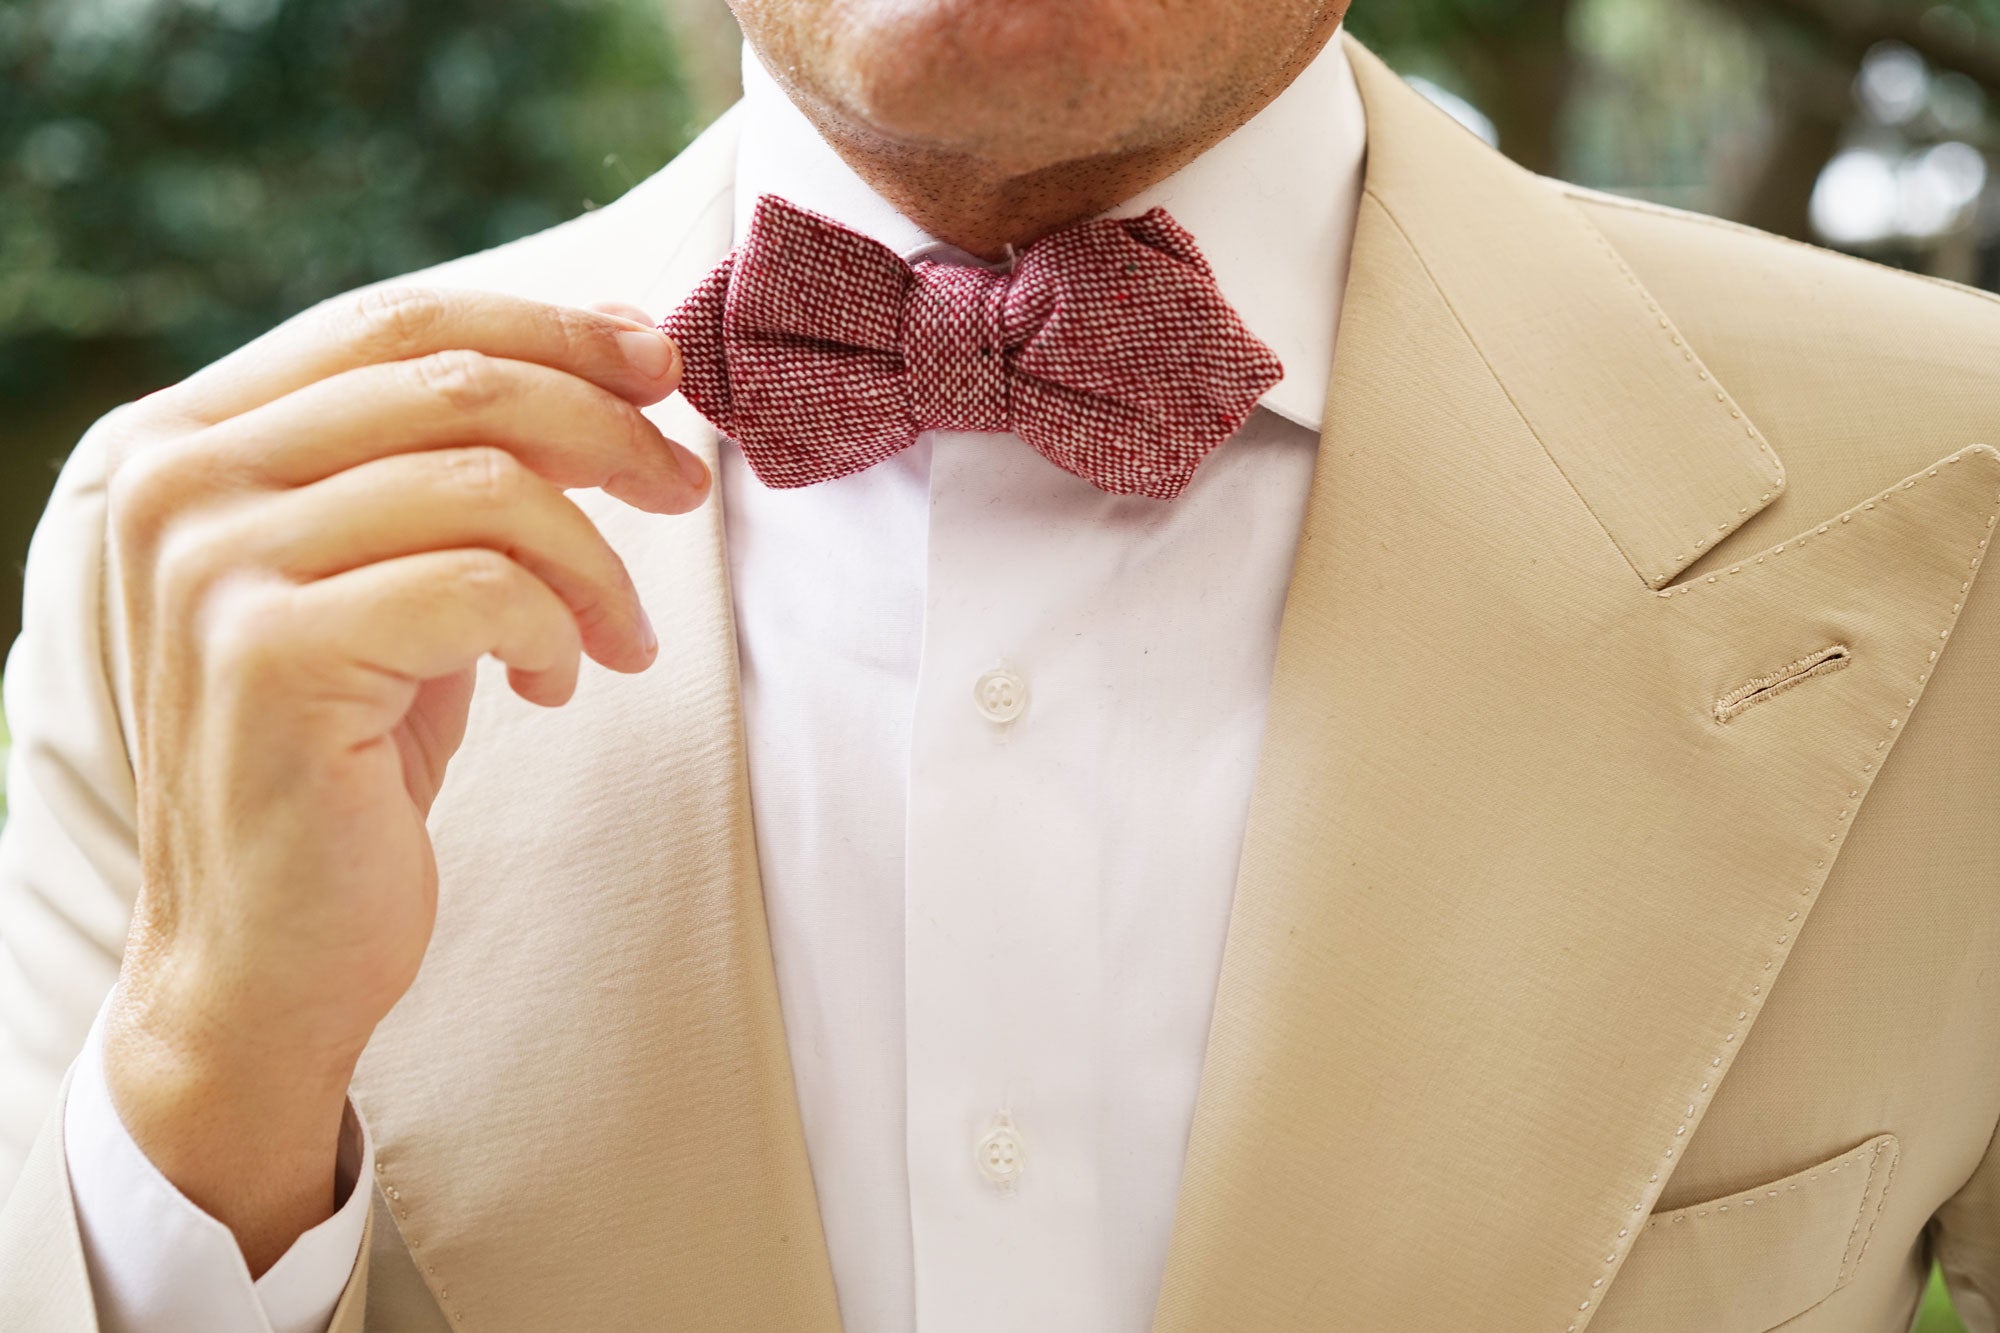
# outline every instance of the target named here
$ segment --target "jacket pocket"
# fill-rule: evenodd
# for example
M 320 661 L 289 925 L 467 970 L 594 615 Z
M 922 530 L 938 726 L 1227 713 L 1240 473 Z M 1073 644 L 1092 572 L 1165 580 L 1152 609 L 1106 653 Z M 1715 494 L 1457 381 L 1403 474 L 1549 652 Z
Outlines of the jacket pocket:
M 1863 1260 L 1893 1174 L 1899 1146 L 1896 1136 L 1884 1133 L 1815 1166 L 1736 1194 L 1652 1215 L 1607 1293 L 1590 1331 L 1601 1333 L 1765 1333 L 1820 1303 L 1849 1282 Z

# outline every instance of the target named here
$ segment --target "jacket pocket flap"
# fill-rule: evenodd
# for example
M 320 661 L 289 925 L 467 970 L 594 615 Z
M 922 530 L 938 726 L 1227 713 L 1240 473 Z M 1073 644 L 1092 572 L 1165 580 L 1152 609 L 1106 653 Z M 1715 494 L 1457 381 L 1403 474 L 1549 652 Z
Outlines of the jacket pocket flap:
M 1698 1330 L 1704 1333 L 1764 1333 L 1820 1303 L 1848 1282 L 1860 1264 L 1892 1176 L 1898 1150 L 1896 1136 L 1884 1133 L 1815 1166 L 1736 1194 L 1652 1215 L 1613 1283 L 1591 1328 L 1592 1332 Z

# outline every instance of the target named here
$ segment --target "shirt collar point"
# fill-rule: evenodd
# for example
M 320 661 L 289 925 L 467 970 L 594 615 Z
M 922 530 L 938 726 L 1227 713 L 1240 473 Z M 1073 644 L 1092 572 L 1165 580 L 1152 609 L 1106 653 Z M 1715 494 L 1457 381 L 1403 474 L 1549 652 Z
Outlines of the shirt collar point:
M 1287 378 L 1267 392 L 1259 401 L 1259 406 L 1276 414 L 1298 426 L 1317 433 L 1323 429 L 1326 384 L 1315 387 L 1302 381 L 1295 382 Z

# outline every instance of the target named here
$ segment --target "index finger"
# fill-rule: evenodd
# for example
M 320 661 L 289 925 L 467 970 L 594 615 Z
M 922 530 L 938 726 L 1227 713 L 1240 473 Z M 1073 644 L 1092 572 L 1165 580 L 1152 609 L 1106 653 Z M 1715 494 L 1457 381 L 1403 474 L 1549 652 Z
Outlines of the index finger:
M 152 398 L 198 424 L 217 424 L 338 374 L 372 364 L 416 358 L 451 349 L 465 349 L 508 360 L 533 362 L 579 376 L 640 407 L 657 402 L 677 388 L 682 364 L 677 346 L 654 326 L 605 311 L 549 304 L 502 293 L 383 283 L 319 302 Z

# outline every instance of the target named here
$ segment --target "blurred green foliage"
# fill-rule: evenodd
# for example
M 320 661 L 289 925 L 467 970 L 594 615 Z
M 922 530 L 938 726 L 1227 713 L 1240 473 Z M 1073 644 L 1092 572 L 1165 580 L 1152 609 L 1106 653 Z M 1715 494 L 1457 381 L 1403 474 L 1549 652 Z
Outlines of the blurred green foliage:
M 1912 1326 L 1911 1333 L 1966 1333 L 1966 1327 L 1954 1311 L 1940 1271 L 1934 1266 L 1916 1321 Z
M 1843 148 L 1916 149 L 1955 139 L 1988 153 L 2000 148 L 2000 131 L 1989 110 L 2000 103 L 2000 0 L 1400 0 L 1357 0 L 1347 25 L 1400 70 L 1422 75 L 1470 100 L 1495 123 L 1501 148 L 1536 171 L 1720 214 L 1824 245 L 1808 225 L 1807 203 L 1823 167 Z M 1914 58 L 1928 87 L 1901 118 L 1885 124 L 1858 92 L 1864 63 L 1890 49 Z M 1997 273 L 1926 236 L 1918 246 L 1886 244 L 1873 257 L 1991 286 Z M 1969 241 L 1991 250 L 1996 225 L 1991 208 Z
M 175 368 L 201 364 L 322 295 L 535 231 L 615 194 L 668 159 L 695 130 L 665 26 L 653 5 L 614 0 L 29 0 L 0 10 L 0 184 L 0 392 L 21 393 L 43 383 L 77 340 L 142 339 L 163 343 Z

